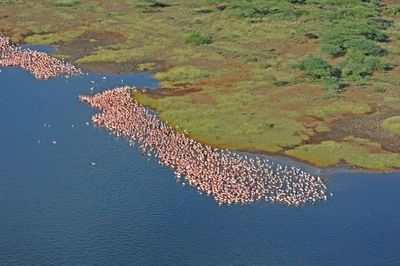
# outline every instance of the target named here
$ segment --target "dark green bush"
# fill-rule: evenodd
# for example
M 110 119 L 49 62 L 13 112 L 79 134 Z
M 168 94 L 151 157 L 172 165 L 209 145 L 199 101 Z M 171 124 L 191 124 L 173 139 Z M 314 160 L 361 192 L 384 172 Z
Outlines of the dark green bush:
M 194 22 L 194 24 L 201 25 L 205 24 L 204 23 L 202 20 L 198 19 L 197 18 Z
M 341 75 L 343 79 L 350 81 L 357 81 L 366 78 L 371 75 L 371 71 L 366 71 L 362 63 L 352 62 L 344 60 L 345 61 L 340 61 L 337 66 L 341 71 Z
M 350 49 L 362 52 L 365 55 L 378 56 L 383 55 L 384 51 L 384 50 L 373 41 L 367 39 L 363 37 L 360 37 L 362 38 L 356 39 L 348 40 L 344 42 L 343 47 L 346 49 Z
M 364 66 L 366 70 L 372 73 L 375 71 L 383 71 L 385 68 L 385 64 L 383 64 L 379 58 L 373 57 L 366 57 L 364 61 Z
M 321 81 L 326 79 L 330 79 L 333 75 L 333 77 L 338 77 L 340 76 L 340 72 L 335 68 L 321 58 L 317 57 L 310 56 L 306 58 L 295 64 L 294 67 L 301 70 L 305 72 L 306 77 L 316 81 Z
M 296 10 L 295 14 L 298 16 L 302 16 L 309 15 L 310 12 L 307 10 L 303 9 L 299 9 L 297 10 Z
M 360 19 L 365 18 L 377 16 L 379 14 L 378 11 L 376 11 L 374 7 L 361 6 L 359 5 L 349 8 L 344 8 L 339 11 L 339 12 L 343 13 L 343 15 L 352 17 L 356 19 Z
M 211 36 L 207 35 L 201 35 L 197 33 L 191 33 L 185 38 L 185 42 L 187 43 L 191 43 L 195 45 L 203 45 L 211 43 Z
M 386 89 L 380 87 L 376 87 L 375 89 L 374 87 L 374 92 L 379 93 L 385 93 L 386 91 Z
M 79 5 L 80 5 L 79 1 L 72 1 L 70 2 L 62 2 L 50 3 L 50 5 L 57 7 L 75 7 Z
M 137 0 L 137 3 L 133 6 L 136 8 L 142 8 L 146 10 L 154 10 L 158 8 L 162 8 L 167 7 L 170 5 L 165 3 L 164 3 L 156 1 L 157 0 Z
M 341 53 L 342 51 L 342 49 L 340 45 L 334 44 L 325 44 L 321 47 L 321 51 L 327 54 L 328 54 L 333 57 Z
M 251 18 L 258 17 L 264 14 L 262 10 L 257 7 L 254 3 L 250 2 L 247 2 L 238 1 L 231 3 L 225 10 L 225 11 L 229 17 L 242 18 Z
M 257 62 L 257 58 L 250 56 L 249 56 L 245 58 L 245 62 L 249 63 L 252 62 Z

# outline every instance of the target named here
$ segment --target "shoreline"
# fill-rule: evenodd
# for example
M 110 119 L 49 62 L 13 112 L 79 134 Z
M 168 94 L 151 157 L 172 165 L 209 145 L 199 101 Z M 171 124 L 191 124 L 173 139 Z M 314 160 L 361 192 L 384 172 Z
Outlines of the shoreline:
M 238 152 L 249 153 L 249 154 L 265 156 L 271 158 L 276 157 L 287 158 L 300 165 L 314 168 L 323 169 L 328 172 L 332 169 L 340 168 L 352 170 L 357 172 L 380 173 L 400 172 L 400 168 L 396 168 L 391 170 L 383 170 L 359 166 L 342 161 L 337 164 L 332 164 L 328 166 L 320 166 L 307 160 L 303 160 L 295 156 L 291 156 L 285 153 L 286 149 L 276 152 L 271 152 L 260 150 L 256 150 L 252 148 L 239 149 Z M 69 63 L 77 66 L 85 72 L 113 75 L 122 74 L 132 74 L 141 73 L 147 71 L 127 71 L 125 68 L 126 62 L 122 64 L 113 62 L 103 63 L 95 63 L 96 66 L 90 65 L 86 65 L 77 64 L 73 61 Z M 180 95 L 184 95 L 191 92 L 195 92 L 197 90 L 191 90 L 185 91 L 186 85 L 182 88 L 174 89 L 164 88 L 162 87 L 146 90 L 146 92 L 150 92 L 154 96 L 160 95 L 165 98 L 165 94 Z M 54 47 L 56 51 L 48 54 L 52 56 L 56 55 L 60 52 L 58 44 L 52 47 Z M 151 110 L 159 112 L 159 111 L 149 106 L 148 106 Z M 203 143 L 207 143 L 207 140 L 199 140 Z M 218 148 L 222 148 L 217 145 L 212 145 Z M 229 145 L 227 145 L 228 149 Z

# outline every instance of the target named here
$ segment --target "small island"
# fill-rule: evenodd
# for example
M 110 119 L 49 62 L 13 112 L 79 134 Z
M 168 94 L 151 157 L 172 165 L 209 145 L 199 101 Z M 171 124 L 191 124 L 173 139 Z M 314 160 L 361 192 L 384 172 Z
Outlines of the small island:
M 0 32 L 16 44 L 56 45 L 58 51 L 52 56 L 74 63 L 84 71 L 110 73 L 155 72 L 163 87 L 155 90 L 139 90 L 131 93 L 131 99 L 161 112 L 160 119 L 185 132 L 193 139 L 210 146 L 261 154 L 286 156 L 322 167 L 337 165 L 384 171 L 400 169 L 400 97 L 399 80 L 400 6 L 393 1 L 325 0 L 224 1 L 220 0 L 168 1 L 145 0 L 104 2 L 80 1 L 44 1 L 40 2 L 9 0 L 0 3 Z

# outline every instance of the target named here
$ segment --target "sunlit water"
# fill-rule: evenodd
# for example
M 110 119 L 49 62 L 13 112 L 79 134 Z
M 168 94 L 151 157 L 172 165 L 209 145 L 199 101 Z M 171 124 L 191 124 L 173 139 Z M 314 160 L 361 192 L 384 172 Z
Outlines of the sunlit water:
M 107 76 L 91 74 L 87 77 L 59 78 L 46 81 L 36 80 L 28 72 L 15 68 L 1 68 L 0 77 L 0 265 L 395 265 L 400 263 L 400 194 L 400 174 L 375 174 L 320 171 L 321 175 L 330 179 L 327 192 L 335 194 L 325 202 L 298 208 L 263 202 L 250 205 L 218 206 L 210 196 L 199 195 L 193 187 L 183 186 L 174 179 L 172 170 L 161 166 L 153 159 L 142 156 L 137 147 L 130 148 L 124 139 L 117 139 L 106 131 L 86 124 L 96 111 L 78 101 L 78 94 L 90 94 L 92 85 L 95 93 L 122 85 L 141 87 L 157 87 L 157 82 L 147 73 L 135 75 Z M 307 168 L 315 174 L 320 170 Z

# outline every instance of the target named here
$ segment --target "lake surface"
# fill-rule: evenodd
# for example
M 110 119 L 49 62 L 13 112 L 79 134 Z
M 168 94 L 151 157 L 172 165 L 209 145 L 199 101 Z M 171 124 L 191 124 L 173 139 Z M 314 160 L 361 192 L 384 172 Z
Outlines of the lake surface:
M 117 139 L 106 131 L 86 124 L 96 111 L 78 101 L 78 94 L 90 94 L 93 80 L 95 93 L 124 84 L 139 87 L 158 87 L 157 81 L 147 73 L 135 75 L 108 76 L 106 81 L 101 80 L 104 75 L 91 74 L 87 77 L 57 78 L 46 81 L 36 80 L 27 72 L 17 68 L 0 68 L 0 177 L 0 265 L 395 265 L 400 263 L 400 173 L 384 174 L 350 173 L 341 169 L 332 172 L 305 167 L 308 171 L 329 178 L 328 192 L 335 195 L 327 201 L 299 208 L 265 202 L 250 205 L 218 206 L 210 196 L 199 195 L 193 187 L 183 186 L 175 180 L 172 170 L 158 165 L 156 161 L 142 156 L 137 147 L 130 148 L 127 140 Z

